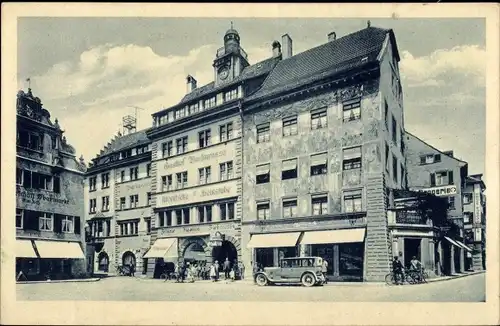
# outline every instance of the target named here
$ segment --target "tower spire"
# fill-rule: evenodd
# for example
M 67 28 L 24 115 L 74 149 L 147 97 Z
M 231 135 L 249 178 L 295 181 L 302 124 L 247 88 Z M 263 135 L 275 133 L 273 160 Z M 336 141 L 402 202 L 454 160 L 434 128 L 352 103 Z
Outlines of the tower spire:
M 233 29 L 233 21 L 229 22 L 231 23 L 231 29 Z

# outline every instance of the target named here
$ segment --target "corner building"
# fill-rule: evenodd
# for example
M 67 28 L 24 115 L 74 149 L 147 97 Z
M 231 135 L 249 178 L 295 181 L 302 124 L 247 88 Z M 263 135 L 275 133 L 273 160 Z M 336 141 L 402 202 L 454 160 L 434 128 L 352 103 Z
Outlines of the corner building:
M 152 224 L 151 249 L 145 256 L 148 260 L 148 276 L 158 277 L 164 263 L 176 263 L 180 261 L 191 261 L 211 263 L 217 259 L 221 264 L 226 258 L 233 264 L 241 260 L 241 227 L 240 223 L 242 207 L 241 187 L 242 143 L 241 107 L 244 96 L 258 87 L 278 60 L 274 57 L 254 65 L 249 64 L 247 55 L 240 44 L 240 37 L 237 31 L 231 28 L 224 36 L 224 46 L 217 50 L 213 63 L 214 81 L 198 88 L 196 79 L 192 76 L 187 76 L 187 94 L 178 104 L 153 114 L 154 126 L 147 134 L 152 141 L 152 180 L 153 204 L 155 217 Z
M 401 188 L 406 186 L 406 165 L 404 157 L 404 129 L 402 95 L 398 66 L 399 56 L 393 31 L 372 27 L 368 24 L 367 28 L 337 39 L 334 33 L 329 34 L 327 43 L 293 56 L 291 37 L 283 35 L 281 59 L 258 91 L 244 99 L 243 128 L 242 232 L 243 260 L 247 267 L 257 263 L 264 266 L 277 266 L 280 257 L 320 255 L 329 262 L 327 275 L 333 280 L 350 280 L 381 281 L 390 270 L 392 254 L 387 224 L 388 188 Z

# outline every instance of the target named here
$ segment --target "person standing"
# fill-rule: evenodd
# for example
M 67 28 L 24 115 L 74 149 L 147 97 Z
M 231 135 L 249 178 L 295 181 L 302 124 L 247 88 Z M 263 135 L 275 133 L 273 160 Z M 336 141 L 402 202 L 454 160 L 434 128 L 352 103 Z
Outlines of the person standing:
M 403 265 L 397 256 L 395 256 L 393 261 L 392 264 L 394 278 L 396 285 L 400 284 L 399 281 L 400 279 L 401 281 L 401 285 L 404 281 Z
M 322 268 L 322 273 L 324 277 L 325 281 L 324 280 L 324 284 L 327 284 L 328 282 L 327 276 L 328 264 L 327 260 L 324 258 L 323 257 Z
M 241 280 L 245 279 L 244 278 L 245 272 L 245 268 L 244 264 L 241 261 L 237 264 L 239 265 L 239 269 Z
M 134 262 L 131 262 L 130 267 L 130 275 L 131 277 L 135 277 L 135 267 Z
M 225 280 L 228 280 L 230 278 L 230 274 L 231 266 L 230 262 L 227 257 L 223 263 L 223 267 L 225 278 Z
M 219 276 L 220 268 L 218 260 L 216 260 L 215 263 L 215 273 L 216 281 L 220 280 L 219 279 Z
M 216 270 L 215 263 L 212 263 L 210 267 L 210 277 L 212 280 L 212 282 L 215 282 L 216 280 Z

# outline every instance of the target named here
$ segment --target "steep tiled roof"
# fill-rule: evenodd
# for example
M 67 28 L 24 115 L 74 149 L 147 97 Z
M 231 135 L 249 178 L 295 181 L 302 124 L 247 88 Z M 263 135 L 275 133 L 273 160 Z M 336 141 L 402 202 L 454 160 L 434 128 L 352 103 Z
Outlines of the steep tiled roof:
M 222 85 L 216 88 L 214 81 L 208 84 L 194 90 L 188 94 L 181 100 L 179 104 L 186 103 L 201 97 L 210 93 L 213 91 L 235 84 L 239 82 L 257 77 L 267 73 L 274 68 L 276 64 L 280 59 L 279 57 L 275 57 L 267 59 L 255 64 L 245 67 L 239 76 L 230 83 Z
M 144 129 L 133 133 L 117 137 L 112 140 L 108 146 L 103 149 L 103 152 L 98 155 L 101 157 L 136 145 L 144 144 L 150 142 L 147 137 L 146 133 L 148 129 Z
M 255 99 L 289 90 L 325 77 L 332 74 L 354 68 L 376 60 L 378 55 L 382 49 L 387 34 L 390 33 L 393 42 L 395 42 L 394 36 L 391 30 L 382 29 L 373 27 L 369 27 L 354 33 L 353 33 L 298 54 L 279 62 L 266 79 L 259 91 L 247 99 Z M 398 56 L 396 48 L 395 55 Z

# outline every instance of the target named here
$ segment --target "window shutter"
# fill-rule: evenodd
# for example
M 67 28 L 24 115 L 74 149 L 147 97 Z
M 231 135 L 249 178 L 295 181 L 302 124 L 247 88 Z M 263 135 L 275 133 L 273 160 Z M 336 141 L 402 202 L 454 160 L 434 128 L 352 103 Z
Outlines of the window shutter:
M 436 184 L 435 178 L 435 174 L 433 173 L 431 173 L 430 178 L 431 186 L 435 186 Z
M 54 232 L 59 233 L 63 232 L 62 231 L 62 216 L 58 214 L 55 214 L 54 217 Z
M 449 171 L 448 174 L 448 180 L 449 178 L 448 182 L 449 180 L 448 184 L 450 185 L 454 184 L 453 175 L 453 171 Z
M 74 233 L 76 234 L 80 234 L 81 232 L 80 217 L 76 217 L 78 216 L 74 217 Z

